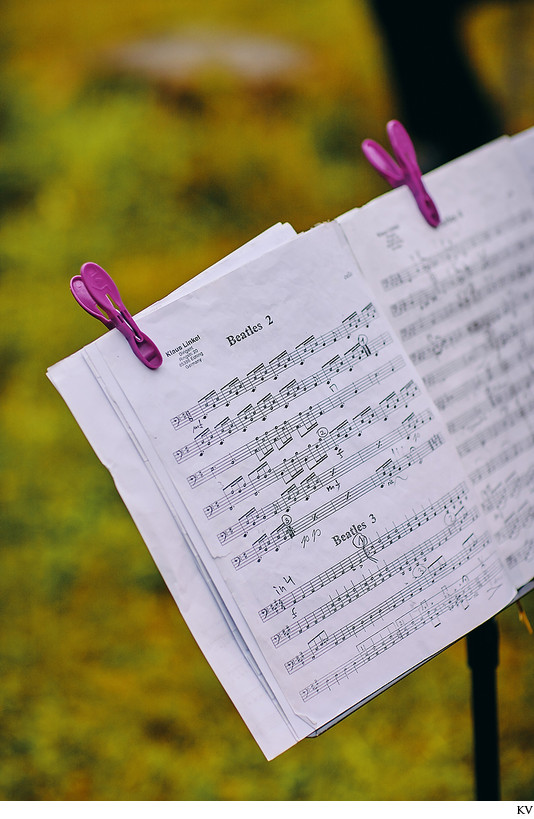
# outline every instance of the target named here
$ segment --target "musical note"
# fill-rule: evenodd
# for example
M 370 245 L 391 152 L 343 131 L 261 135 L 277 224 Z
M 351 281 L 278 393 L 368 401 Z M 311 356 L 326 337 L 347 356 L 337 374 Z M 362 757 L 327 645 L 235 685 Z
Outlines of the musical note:
M 487 461 L 478 468 L 472 471 L 469 476 L 471 481 L 475 484 L 477 484 L 484 480 L 514 460 L 519 455 L 534 446 L 534 434 L 531 434 L 526 437 L 511 445 L 502 449 L 495 457 Z
M 419 577 L 360 615 L 355 619 L 349 621 L 326 637 L 326 632 L 322 632 L 325 637 L 309 646 L 308 650 L 299 653 L 299 669 L 313 661 L 320 655 L 335 648 L 343 642 L 358 635 L 362 631 L 374 625 L 378 621 L 398 610 L 405 603 L 413 599 L 427 589 L 431 588 L 438 579 L 442 581 L 455 573 L 459 566 L 466 564 L 469 559 L 483 550 L 487 545 L 487 540 L 481 539 L 463 548 L 448 561 L 441 559 L 435 562 Z M 353 597 L 350 589 L 343 595 L 338 595 L 336 600 L 337 610 L 353 603 L 358 597 Z M 455 587 L 446 587 L 448 607 L 454 599 L 453 605 L 462 605 L 465 593 L 459 598 Z M 300 623 L 303 630 L 317 625 L 316 614 L 311 613 Z M 396 637 L 406 636 L 406 621 L 401 624 L 396 619 L 395 624 Z M 278 632 L 273 641 L 277 646 L 287 641 L 286 633 Z M 286 670 L 291 673 L 296 670 L 296 665 L 290 661 L 286 666 Z M 288 631 L 292 632 L 295 625 Z
M 501 419 L 481 430 L 473 436 L 465 440 L 457 447 L 460 457 L 464 457 L 479 448 L 484 447 L 487 442 L 492 440 L 497 436 L 503 433 L 503 431 L 511 429 L 523 420 L 534 411 L 534 399 L 514 411 L 510 412 Z

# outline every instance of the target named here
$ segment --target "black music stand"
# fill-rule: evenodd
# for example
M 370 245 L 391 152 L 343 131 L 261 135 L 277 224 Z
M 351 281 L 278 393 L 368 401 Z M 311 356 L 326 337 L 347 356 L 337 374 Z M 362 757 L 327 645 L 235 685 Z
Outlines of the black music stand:
M 480 801 L 500 801 L 500 779 L 496 672 L 499 662 L 499 633 L 496 619 L 492 618 L 476 628 L 467 635 L 467 656 L 472 678 L 472 707 L 474 750 L 475 798 Z

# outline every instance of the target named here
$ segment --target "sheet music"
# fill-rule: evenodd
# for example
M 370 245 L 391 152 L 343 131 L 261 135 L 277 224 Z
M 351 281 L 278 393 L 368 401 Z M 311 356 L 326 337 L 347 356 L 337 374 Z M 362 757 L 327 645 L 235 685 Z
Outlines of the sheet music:
M 507 603 L 514 591 L 491 542 L 478 503 L 426 391 L 361 275 L 336 225 L 318 227 L 256 261 L 146 315 L 143 327 L 164 354 L 164 366 L 154 373 L 140 366 L 120 337 L 109 333 L 86 355 L 176 513 L 195 555 L 206 569 L 262 677 L 289 720 L 304 720 L 312 731 L 465 633 Z M 168 544 L 168 560 L 172 564 L 173 544 Z
M 518 144 L 524 153 L 532 139 L 514 145 L 505 138 L 428 175 L 428 187 L 440 210 L 442 223 L 435 231 L 413 212 L 409 192 L 398 190 L 339 220 L 365 272 L 380 291 L 380 299 L 445 422 L 491 524 L 492 535 L 518 588 L 534 575 L 534 540 L 531 529 L 534 518 L 534 321 L 534 202 L 525 163 L 517 163 Z

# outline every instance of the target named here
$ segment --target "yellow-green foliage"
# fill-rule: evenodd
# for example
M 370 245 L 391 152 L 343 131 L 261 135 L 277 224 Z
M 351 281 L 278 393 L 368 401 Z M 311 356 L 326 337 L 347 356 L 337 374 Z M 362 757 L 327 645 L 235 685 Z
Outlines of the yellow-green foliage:
M 64 0 L 5 0 L 1 9 L 0 216 L 0 450 L 1 454 L 0 639 L 0 800 L 455 800 L 472 798 L 472 777 L 469 679 L 463 643 L 456 645 L 319 739 L 305 741 L 271 763 L 266 763 L 181 619 L 110 479 L 45 376 L 46 367 L 90 341 L 102 330 L 74 304 L 67 283 L 84 261 L 96 260 L 112 272 L 134 313 L 273 223 L 286 220 L 302 230 L 362 203 L 385 189 L 360 159 L 359 144 L 364 136 L 383 136 L 385 120 L 396 114 L 379 39 L 363 0 L 272 0 L 151 0 L 97 0 L 83 5 Z M 185 94 L 162 94 L 141 81 L 115 77 L 101 68 L 100 50 L 122 41 L 177 30 L 195 23 L 276 36 L 305 49 L 312 59 L 309 70 L 280 87 L 258 92 L 230 77 L 200 76 Z M 502 639 L 499 679 L 503 797 L 526 800 L 534 797 L 534 773 L 532 768 L 534 644 L 512 609 L 499 617 Z M 467 33 L 496 98 L 506 96 L 494 61 L 511 57 L 498 40 L 506 11 L 497 6 L 492 15 L 471 20 Z M 533 123 L 508 96 L 505 110 L 511 131 Z M 483 30 L 487 50 L 476 37 Z

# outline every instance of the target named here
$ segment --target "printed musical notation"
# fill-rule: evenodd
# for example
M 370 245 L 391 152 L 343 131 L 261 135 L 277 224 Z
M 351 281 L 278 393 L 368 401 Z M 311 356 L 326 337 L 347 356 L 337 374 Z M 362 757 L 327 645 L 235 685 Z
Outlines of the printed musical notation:
M 206 516 L 212 518 L 227 510 L 231 510 L 238 504 L 281 479 L 287 484 L 302 474 L 306 468 L 312 470 L 325 461 L 332 450 L 340 453 L 340 444 L 356 436 L 361 437 L 363 432 L 376 423 L 386 420 L 402 407 L 407 408 L 410 401 L 418 395 L 419 391 L 414 382 L 410 382 L 397 393 L 391 393 L 373 408 L 369 406 L 350 420 L 345 420 L 329 432 L 324 428 L 318 429 L 318 440 L 275 465 L 271 466 L 265 460 L 245 477 L 241 474 L 223 489 L 224 496 L 212 501 L 204 509 Z M 384 448 L 399 440 L 410 438 L 410 434 L 424 421 L 420 414 L 417 418 L 410 416 L 405 419 L 400 428 L 362 450 L 362 463 L 380 447 Z M 333 470 L 330 477 L 325 473 L 327 481 L 336 477 L 340 474 Z M 231 465 L 236 465 L 237 456 L 233 455 Z M 316 421 L 313 427 L 307 426 L 306 431 L 318 427 Z M 430 415 L 427 410 L 425 416 L 430 420 Z M 225 471 L 221 466 L 217 474 Z M 272 446 L 267 454 L 274 452 Z M 245 458 L 245 452 L 239 461 Z
M 253 508 L 232 525 L 217 535 L 220 542 L 225 544 L 246 533 L 257 525 L 280 513 L 286 513 L 300 501 L 308 501 L 313 494 L 375 457 L 378 451 L 386 449 L 401 441 L 410 441 L 410 435 L 433 419 L 430 411 L 426 410 L 417 416 L 413 414 L 407 417 L 399 427 L 338 463 L 318 474 L 312 473 L 297 485 L 293 484 L 276 499 L 266 506 L 260 509 Z M 397 475 L 427 455 L 429 448 L 410 446 L 410 454 L 406 455 L 395 463 L 390 459 L 377 470 L 377 475 L 367 479 L 360 484 L 360 489 L 354 491 L 354 497 L 359 497 L 364 493 L 370 491 L 378 485 L 383 486 L 384 481 L 391 475 Z M 236 499 L 241 491 L 246 491 L 248 485 L 238 479 L 237 483 L 230 485 L 226 501 L 221 501 L 225 508 L 233 508 Z M 216 507 L 210 506 L 204 510 L 207 517 L 216 515 Z
M 514 550 L 514 551 L 507 555 L 506 560 L 506 564 L 509 569 L 513 569 L 522 564 L 529 564 L 532 560 L 534 556 L 534 538 L 528 538 L 522 545 L 521 547 Z
M 470 254 L 480 248 L 485 249 L 489 242 L 497 235 L 514 231 L 523 225 L 531 222 L 533 215 L 531 208 L 526 208 L 518 214 L 515 214 L 491 227 L 477 232 L 454 245 L 444 249 L 415 264 L 409 266 L 382 279 L 380 283 L 384 291 L 390 291 L 407 284 L 411 284 L 423 274 L 431 274 L 437 269 L 455 259 L 471 258 Z M 465 260 L 464 265 L 470 262 Z
M 514 410 L 507 413 L 504 417 L 489 425 L 461 443 L 457 448 L 459 453 L 462 457 L 471 453 L 477 449 L 485 446 L 488 442 L 493 440 L 500 434 L 517 426 L 517 424 L 524 421 L 525 416 L 534 411 L 534 399 Z
M 437 575 L 440 571 L 452 572 L 459 564 L 454 562 L 445 563 L 442 553 L 435 557 L 436 553 L 451 537 L 463 531 L 479 517 L 476 509 L 464 510 L 452 523 L 393 561 L 384 563 L 383 567 L 378 569 L 355 584 L 354 580 L 349 587 L 345 586 L 343 592 L 330 596 L 328 601 L 299 619 L 291 622 L 271 637 L 272 644 L 277 647 L 297 637 L 353 603 L 399 574 L 408 575 L 417 581 L 431 577 L 431 582 L 435 582 Z M 464 555 L 464 559 L 483 548 L 482 542 L 478 539 L 465 538 L 469 544 Z M 421 591 L 423 587 L 408 585 L 403 588 L 402 594 L 407 594 L 406 599 L 411 598 L 416 590 Z M 365 612 L 369 622 L 385 613 L 385 608 L 379 608 L 376 613 Z M 394 594 L 384 605 L 394 608 L 399 602 Z M 487 535 L 483 543 L 487 545 Z M 355 565 L 350 571 L 355 572 Z
M 229 406 L 231 401 L 248 392 L 254 392 L 265 383 L 271 380 L 276 380 L 288 370 L 297 365 L 302 364 L 310 357 L 322 351 L 327 347 L 342 339 L 350 339 L 355 330 L 362 328 L 368 329 L 371 322 L 377 315 L 373 304 L 369 304 L 359 312 L 354 311 L 337 327 L 318 337 L 310 336 L 304 341 L 297 345 L 291 354 L 285 350 L 269 361 L 268 365 L 260 364 L 242 378 L 236 377 L 218 390 L 213 390 L 200 399 L 195 406 L 179 413 L 171 419 L 172 428 L 177 429 L 200 418 L 206 418 L 207 414 L 222 406 Z M 337 356 L 318 373 L 298 386 L 304 392 L 311 388 L 315 377 L 323 381 L 335 372 L 339 372 L 338 367 L 347 368 L 350 362 L 358 360 L 365 355 L 372 355 L 381 344 L 376 341 L 372 349 L 368 349 L 365 336 L 361 336 L 361 340 L 349 350 L 344 353 L 343 357 Z
M 269 534 L 264 534 L 247 550 L 233 557 L 231 561 L 234 569 L 238 570 L 252 563 L 261 561 L 266 554 L 274 550 L 278 551 L 281 545 L 300 534 L 316 523 L 336 513 L 359 498 L 375 489 L 394 484 L 396 479 L 416 464 L 420 463 L 444 444 L 441 434 L 437 434 L 417 447 L 413 447 L 409 453 L 395 460 L 390 458 L 372 473 L 337 498 L 333 498 L 314 510 L 295 521 L 287 520 Z
M 507 468 L 518 456 L 534 447 L 534 434 L 530 434 L 513 444 L 504 448 L 494 457 L 488 460 L 478 468 L 469 473 L 469 477 L 473 484 L 478 484 L 492 476 L 503 468 Z
M 472 600 L 482 593 L 489 597 L 497 591 L 500 586 L 501 569 L 498 561 L 494 561 L 481 572 L 474 569 L 464 574 L 460 580 L 455 580 L 448 585 L 443 585 L 435 594 L 419 603 L 407 614 L 393 620 L 360 642 L 356 647 L 356 652 L 351 659 L 327 673 L 315 679 L 300 691 L 300 696 L 304 702 L 321 694 L 340 684 L 381 654 L 396 646 L 423 627 L 429 625 L 439 628 L 446 613 L 458 608 L 468 608 Z
M 335 392 L 330 396 L 305 410 L 299 412 L 230 455 L 224 457 L 211 466 L 197 471 L 188 477 L 189 486 L 197 486 L 254 453 L 261 460 L 276 449 L 280 450 L 293 440 L 293 434 L 297 433 L 302 437 L 318 423 L 318 419 L 330 411 L 343 408 L 345 404 L 365 391 L 383 383 L 387 378 L 401 370 L 406 364 L 402 356 L 396 356 L 379 368 Z M 199 434 L 192 442 L 173 452 L 173 456 L 177 463 L 181 463 L 194 457 L 202 455 L 213 445 L 223 443 L 225 439 L 238 431 L 244 431 L 256 420 L 260 420 L 259 413 L 250 412 L 246 421 L 241 413 L 232 420 L 226 419 L 215 426 L 213 430 L 208 429 Z M 264 414 L 262 420 L 268 416 Z
M 470 536 L 461 550 L 446 562 L 441 555 L 428 565 L 422 574 L 389 597 L 328 635 L 325 631 L 321 632 L 319 638 L 314 638 L 308 642 L 308 648 L 284 663 L 287 673 L 292 674 L 315 660 L 319 656 L 333 649 L 346 640 L 356 636 L 378 620 L 390 615 L 403 605 L 431 587 L 437 582 L 441 582 L 455 573 L 458 568 L 463 566 L 474 556 L 483 552 L 488 545 L 489 537 L 478 539 Z M 275 635 L 274 641 L 280 635 Z
M 506 316 L 509 307 L 501 307 L 484 315 L 473 322 L 465 323 L 451 330 L 442 328 L 440 333 L 428 334 L 424 345 L 410 353 L 410 358 L 415 365 L 425 362 L 434 362 L 439 359 L 444 351 L 448 351 L 459 345 L 465 346 L 466 342 L 471 345 L 477 334 L 484 333 L 487 338 L 485 342 L 469 348 L 470 356 L 467 360 L 459 358 L 458 365 L 462 369 L 466 364 L 480 359 L 493 351 L 501 351 L 516 340 L 522 337 L 531 327 L 531 321 L 526 317 L 524 321 L 508 323 L 499 332 L 495 332 L 495 320 Z M 446 371 L 435 375 L 433 381 L 443 380 L 448 375 Z
M 475 231 L 443 250 L 436 241 L 434 252 L 428 252 L 424 261 L 390 274 L 381 283 L 393 323 L 446 424 L 471 481 L 487 493 L 494 492 L 507 481 L 510 473 L 524 474 L 534 450 L 532 431 L 534 420 L 534 371 L 531 364 L 534 351 L 534 325 L 532 321 L 532 306 L 534 302 L 534 267 L 532 261 L 534 242 L 534 214 L 531 207 L 519 207 L 517 211 L 487 229 Z M 512 506 L 518 511 L 531 490 L 519 485 Z M 499 537 L 504 561 L 516 547 L 511 538 Z M 516 583 L 526 582 L 530 577 L 518 575 Z M 493 526 L 499 526 L 498 520 L 493 518 Z
M 458 385 L 437 396 L 435 402 L 438 409 L 443 410 L 450 406 L 467 398 L 471 395 L 482 392 L 494 382 L 501 380 L 520 367 L 521 363 L 528 359 L 532 360 L 534 353 L 534 346 L 522 350 L 507 358 L 502 356 L 496 364 L 489 364 L 479 374 L 472 378 L 468 378 Z M 519 395 L 523 384 L 529 389 L 532 384 L 532 376 L 528 375 L 525 381 L 524 375 L 510 386 L 510 394 Z M 490 401 L 489 397 L 482 402 L 487 406 L 486 401 Z M 455 418 L 449 424 L 457 423 Z M 458 370 L 464 369 L 460 364 Z M 487 345 L 486 353 L 491 345 Z M 461 423 L 459 429 L 463 428 Z M 452 430 L 448 425 L 450 432 Z
M 305 583 L 265 605 L 258 613 L 261 620 L 266 621 L 281 614 L 347 574 L 351 574 L 357 569 L 361 569 L 366 561 L 376 561 L 378 555 L 384 550 L 401 541 L 415 531 L 419 531 L 427 524 L 442 516 L 447 526 L 446 531 L 451 535 L 457 525 L 468 525 L 476 520 L 477 514 L 476 510 L 466 510 L 465 504 L 468 498 L 467 485 L 461 484 L 400 524 L 388 530 L 378 537 L 368 542 L 357 552 L 339 561 Z M 435 548 L 443 544 L 443 535 L 439 534 L 427 540 L 433 543 Z
M 435 279 L 430 286 L 411 293 L 398 301 L 391 304 L 391 314 L 397 318 L 413 310 L 422 311 L 433 303 L 437 302 L 439 298 L 464 285 L 468 284 L 482 273 L 504 262 L 511 262 L 518 255 L 534 247 L 534 236 L 528 236 L 494 252 L 457 269 L 451 274 L 446 274 L 439 280 Z M 511 283 L 524 277 L 530 272 L 530 267 L 520 266 L 505 283 Z M 474 302 L 480 300 L 482 294 L 474 289 L 468 292 Z M 498 280 L 490 284 L 490 288 L 494 290 L 503 286 L 504 282 Z M 461 302 L 455 302 L 461 306 Z
M 513 287 L 514 283 L 528 280 L 534 269 L 534 265 L 522 263 L 518 268 L 495 279 L 485 281 L 481 287 L 477 288 L 472 284 L 467 288 L 457 294 L 453 301 L 440 305 L 433 312 L 421 316 L 409 324 L 403 326 L 401 330 L 401 337 L 403 341 L 407 341 L 425 332 L 432 330 L 437 326 L 441 326 L 468 310 L 482 304 L 490 299 L 492 295 L 509 291 Z M 519 307 L 524 305 L 525 298 L 529 302 L 534 298 L 534 294 L 527 291 L 513 296 L 501 307 L 494 310 L 490 316 L 485 318 L 485 326 L 507 315 L 513 315 Z
M 482 490 L 482 509 L 486 512 L 493 512 L 498 516 L 502 518 L 509 504 L 515 502 L 515 499 L 525 494 L 527 490 L 531 495 L 534 491 L 534 466 L 529 466 L 524 473 L 518 474 L 515 470 L 507 476 L 505 480 L 496 485 L 495 487 L 487 486 Z

